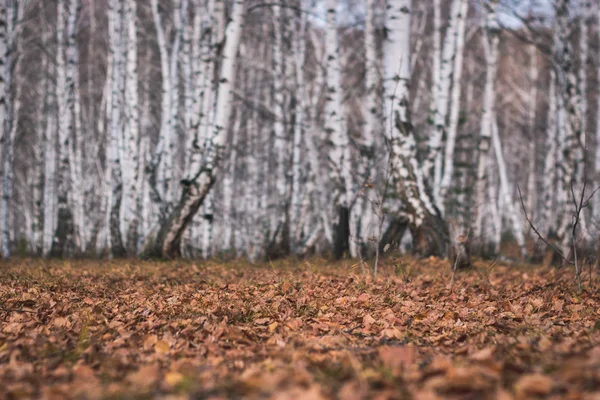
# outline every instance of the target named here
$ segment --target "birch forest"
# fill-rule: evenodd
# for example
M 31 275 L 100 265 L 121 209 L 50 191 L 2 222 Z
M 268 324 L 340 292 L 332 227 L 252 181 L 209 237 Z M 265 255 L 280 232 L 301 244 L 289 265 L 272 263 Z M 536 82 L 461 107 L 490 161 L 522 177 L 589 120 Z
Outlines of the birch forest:
M 446 256 L 457 240 L 467 239 L 475 254 L 538 258 L 549 244 L 566 254 L 574 247 L 595 249 L 600 231 L 600 196 L 592 196 L 600 178 L 600 2 L 587 0 L 521 1 L 497 0 L 280 0 L 0 0 L 1 251 L 4 258 L 15 256 L 70 257 L 150 256 L 164 258 L 240 257 L 255 260 L 314 255 L 373 259 L 388 251 L 405 251 L 421 256 Z

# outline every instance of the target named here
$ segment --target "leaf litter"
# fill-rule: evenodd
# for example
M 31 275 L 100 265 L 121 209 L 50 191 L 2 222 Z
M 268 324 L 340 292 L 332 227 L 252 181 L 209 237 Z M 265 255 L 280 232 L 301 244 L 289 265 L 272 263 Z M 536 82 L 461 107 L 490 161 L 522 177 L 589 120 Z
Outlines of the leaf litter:
M 450 291 L 450 271 L 445 261 L 433 259 L 400 261 L 409 267 L 383 265 L 383 275 L 375 280 L 359 274 L 348 264 L 314 260 L 302 262 L 282 261 L 266 267 L 235 263 L 219 263 L 116 261 L 67 261 L 17 260 L 1 266 L 0 290 L 0 398 L 91 399 L 140 398 L 363 399 L 518 399 L 547 398 L 600 399 L 600 294 L 591 274 L 583 293 L 578 295 L 571 272 L 532 266 L 497 266 L 484 277 L 472 270 L 460 274 Z

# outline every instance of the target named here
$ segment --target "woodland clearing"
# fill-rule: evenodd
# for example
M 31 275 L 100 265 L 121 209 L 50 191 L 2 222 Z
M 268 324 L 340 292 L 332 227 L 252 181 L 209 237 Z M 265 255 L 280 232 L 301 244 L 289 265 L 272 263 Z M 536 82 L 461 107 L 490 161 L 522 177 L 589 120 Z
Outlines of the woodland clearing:
M 362 273 L 361 268 L 350 261 L 334 263 L 319 259 L 252 265 L 240 262 L 220 262 L 73 261 L 15 260 L 2 264 L 0 288 L 0 398 L 196 398 L 361 399 L 510 398 L 600 398 L 600 296 L 595 274 L 584 273 L 584 291 L 579 295 L 571 269 L 497 265 L 475 261 L 477 270 L 458 273 L 451 292 L 449 286 L 451 272 L 446 261 L 433 259 L 386 259 L 376 280 Z

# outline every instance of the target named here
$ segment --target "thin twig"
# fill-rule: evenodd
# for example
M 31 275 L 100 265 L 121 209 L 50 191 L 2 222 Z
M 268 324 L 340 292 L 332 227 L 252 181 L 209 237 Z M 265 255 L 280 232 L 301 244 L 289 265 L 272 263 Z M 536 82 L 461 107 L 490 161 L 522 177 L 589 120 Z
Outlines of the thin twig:
M 562 258 L 567 262 L 571 263 L 558 248 L 553 245 L 546 240 L 537 229 L 529 217 L 524 203 L 522 193 L 518 184 L 517 187 L 519 193 L 520 201 L 525 217 L 529 224 L 531 228 L 536 234 L 540 240 L 550 247 Z

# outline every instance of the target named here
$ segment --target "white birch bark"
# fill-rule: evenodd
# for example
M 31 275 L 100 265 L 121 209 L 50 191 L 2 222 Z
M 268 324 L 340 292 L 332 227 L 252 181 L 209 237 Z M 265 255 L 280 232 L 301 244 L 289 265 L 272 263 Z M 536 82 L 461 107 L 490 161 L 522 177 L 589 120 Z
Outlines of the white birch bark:
M 333 185 L 333 202 L 337 216 L 335 226 L 338 246 L 343 248 L 336 248 L 336 256 L 340 257 L 346 249 L 347 238 L 348 233 L 343 225 L 349 223 L 344 220 L 344 215 L 348 213 L 352 196 L 352 182 L 350 152 L 345 112 L 342 96 L 343 96 L 340 56 L 340 48 L 337 30 L 337 0 L 327 0 L 326 52 L 326 60 L 325 67 L 327 75 L 327 94 L 325 108 L 324 126 L 325 132 L 332 145 L 329 155 L 330 169 L 330 180 Z
M 544 170 L 542 182 L 542 211 L 540 217 L 540 232 L 547 238 L 551 231 L 555 229 L 556 216 L 553 205 L 556 195 L 555 190 L 555 183 L 557 160 L 557 147 L 556 143 L 558 126 L 557 127 L 556 80 L 555 72 L 551 69 L 550 73 L 548 103 L 548 111 L 546 135 L 546 156 L 544 160 Z
M 529 77 L 530 81 L 529 100 L 528 123 L 528 127 L 530 138 L 530 144 L 527 189 L 527 207 L 528 213 L 535 222 L 539 214 L 537 211 L 537 205 L 536 166 L 536 148 L 537 144 L 536 137 L 536 119 L 538 78 L 539 72 L 537 58 L 537 48 L 533 43 L 528 46 L 530 60 Z
M 585 135 L 583 128 L 582 98 L 575 71 L 573 67 L 574 63 L 570 40 L 571 36 L 571 28 L 569 18 L 570 0 L 558 0 L 555 4 L 556 16 L 555 20 L 556 40 L 554 48 L 553 60 L 558 69 L 558 79 L 562 101 L 564 105 L 559 111 L 564 110 L 566 116 L 565 125 L 566 129 L 564 139 L 562 149 L 564 157 L 562 176 L 563 197 L 566 193 L 565 201 L 571 202 L 571 188 L 578 194 L 581 188 L 584 172 L 584 159 Z M 571 213 L 571 205 L 565 204 L 568 208 L 563 215 L 559 224 L 558 235 L 566 252 L 571 244 L 570 227 L 572 223 Z M 559 139 L 563 138 L 559 134 Z
M 177 117 L 179 102 L 178 68 L 179 64 L 180 49 L 187 12 L 188 0 L 175 0 L 174 27 L 175 33 L 170 52 L 168 48 L 167 39 L 158 5 L 158 0 L 151 0 L 151 8 L 158 42 L 160 58 L 162 86 L 160 130 L 159 139 L 153 161 L 151 166 L 153 178 L 152 184 L 158 202 L 162 203 L 162 209 L 169 208 L 173 201 L 176 193 L 174 154 L 177 136 Z
M 234 250 L 234 217 L 235 213 L 234 194 L 234 190 L 236 186 L 236 172 L 237 154 L 238 138 L 241 132 L 242 116 L 236 115 L 231 134 L 228 164 L 224 172 L 223 187 L 223 202 L 224 206 L 223 221 L 224 229 L 223 246 L 223 250 L 228 251 Z M 241 113 L 240 109 L 237 114 Z
M 454 170 L 454 152 L 456 144 L 456 139 L 460 114 L 460 105 L 462 82 L 461 84 L 463 65 L 466 22 L 469 6 L 469 0 L 461 0 L 460 12 L 458 18 L 456 44 L 456 51 L 454 59 L 451 98 L 451 107 L 450 118 L 445 148 L 444 161 L 444 170 L 440 186 L 439 198 L 441 202 L 438 205 L 443 213 L 445 200 L 452 181 Z
M 498 173 L 500 184 L 500 189 L 503 207 L 505 207 L 509 218 L 511 222 L 513 234 L 521 250 L 522 255 L 525 256 L 527 251 L 525 246 L 523 218 L 516 207 L 511 195 L 511 188 L 508 178 L 507 167 L 505 162 L 496 119 L 496 115 L 492 115 L 492 141 L 495 152 L 498 169 Z
M 217 100 L 211 138 L 201 163 L 193 162 L 186 173 L 186 177 L 183 181 L 183 193 L 181 199 L 159 231 L 154 250 L 166 257 L 170 257 L 179 254 L 181 236 L 192 218 L 202 204 L 215 180 L 215 169 L 219 164 L 223 152 L 226 145 L 226 133 L 229 125 L 232 108 L 233 90 L 237 52 L 241 37 L 244 19 L 244 2 L 240 0 L 235 0 L 230 21 L 227 27 L 225 44 L 220 74 Z
M 483 239 L 483 222 L 488 196 L 486 189 L 488 182 L 487 168 L 488 164 L 488 154 L 491 144 L 492 119 L 495 112 L 496 80 L 497 75 L 498 53 L 500 27 L 499 27 L 496 14 L 498 0 L 486 1 L 486 29 L 483 38 L 483 45 L 485 53 L 486 63 L 486 76 L 483 103 L 483 111 L 478 148 L 477 175 L 475 194 L 475 206 L 476 212 L 474 224 L 474 237 Z
M 374 25 L 375 4 L 374 0 L 367 0 L 367 10 L 365 22 L 365 85 L 366 91 L 364 115 L 365 119 L 361 147 L 361 159 L 359 163 L 359 175 L 362 182 L 351 216 L 351 236 L 350 251 L 352 257 L 357 257 L 361 248 L 369 242 L 371 229 L 374 224 L 373 204 L 370 203 L 371 186 L 376 175 L 375 154 L 375 139 L 381 129 L 381 115 L 378 98 L 379 74 L 375 26 Z
M 407 0 L 389 0 L 387 10 L 387 36 L 384 46 L 384 87 L 385 103 L 384 116 L 386 122 L 384 131 L 390 144 L 390 171 L 398 192 L 403 202 L 415 240 L 419 247 L 418 251 L 430 255 L 445 255 L 447 242 L 447 227 L 441 218 L 440 213 L 428 192 L 422 169 L 417 160 L 417 150 L 410 117 L 408 82 L 410 78 L 410 34 L 411 2 Z
M 122 39 L 123 39 L 124 11 L 122 2 L 115 0 L 111 0 L 109 4 L 109 58 L 110 106 L 107 110 L 109 124 L 107 158 L 107 168 L 111 171 L 105 175 L 108 180 L 106 187 L 110 189 L 111 194 L 107 212 L 107 223 L 110 240 L 110 256 L 121 256 L 125 254 L 121 226 L 121 211 L 123 195 L 123 161 L 120 155 L 125 153 L 123 148 L 122 127 L 123 116 L 122 111 L 123 104 L 121 94 L 121 87 L 123 59 L 124 55 Z
M 439 47 L 442 26 L 439 20 L 440 16 L 439 3 L 434 4 L 434 49 L 433 53 L 434 65 L 439 72 L 439 76 L 434 70 L 432 79 L 433 89 L 431 117 L 433 121 L 433 127 L 428 142 L 428 151 L 424 166 L 425 178 L 433 177 L 434 195 L 436 202 L 440 203 L 439 190 L 442 178 L 443 156 L 442 152 L 443 144 L 442 140 L 446 130 L 446 121 L 448 110 L 451 80 L 454 69 L 454 60 L 456 52 L 457 30 L 462 0 L 453 0 L 451 6 L 443 49 Z
M 273 197 L 272 203 L 276 211 L 271 213 L 271 234 L 275 233 L 278 235 L 272 238 L 273 243 L 280 243 L 282 239 L 283 227 L 287 218 L 285 214 L 288 193 L 287 182 L 289 143 L 285 120 L 286 118 L 286 108 L 284 91 L 286 83 L 285 83 L 283 37 L 286 30 L 287 30 L 283 16 L 282 7 L 274 5 L 273 10 L 273 48 L 272 52 L 273 58 L 272 62 L 273 72 L 273 105 L 275 112 L 273 124 L 273 133 L 274 139 L 273 150 L 276 163 L 275 185 L 276 189 L 273 193 Z
M 125 76 L 125 101 L 124 128 L 125 150 L 122 162 L 123 192 L 123 203 L 121 209 L 121 227 L 124 240 L 124 245 L 129 254 L 135 254 L 137 250 L 137 242 L 139 218 L 139 210 L 142 194 L 139 173 L 140 156 L 139 151 L 140 134 L 138 84 L 138 68 L 137 13 L 136 0 L 127 0 L 124 7 L 125 23 L 122 32 L 122 37 L 126 37 Z
M 59 134 L 58 157 L 57 202 L 57 225 L 54 235 L 52 247 L 52 254 L 56 256 L 63 256 L 73 251 L 74 245 L 74 239 L 73 212 L 71 208 L 71 199 L 69 195 L 71 191 L 70 162 L 70 142 L 73 138 L 74 78 L 72 69 L 68 68 L 65 58 L 65 51 L 69 41 L 66 36 L 66 32 L 73 32 L 76 20 L 77 0 L 69 0 L 67 5 L 67 0 L 58 0 L 57 7 L 57 44 L 57 55 L 56 59 L 57 73 L 58 130 Z
M 305 122 L 305 114 L 304 109 L 307 102 L 306 85 L 304 74 L 304 66 L 306 50 L 306 14 L 300 14 L 299 29 L 295 29 L 295 23 L 293 23 L 294 29 L 293 41 L 295 84 L 296 97 L 295 114 L 295 121 L 292 152 L 292 175 L 290 225 L 290 236 L 289 238 L 292 252 L 296 254 L 300 239 L 301 231 L 299 222 L 301 214 L 302 198 L 301 199 L 302 191 L 301 183 L 302 175 L 302 145 L 304 136 Z M 304 8 L 306 3 L 302 0 L 301 4 Z
M 10 2 L 1 2 L 0 7 L 0 133 L 3 140 L 2 146 L 3 162 L 2 195 L 0 210 L 0 217 L 2 241 L 2 256 L 7 259 L 11 257 L 11 236 L 9 220 L 10 204 L 12 198 L 14 174 L 13 168 L 14 156 L 14 133 L 12 126 L 14 122 L 13 107 L 11 91 L 13 82 L 12 69 L 12 55 L 14 43 L 15 14 L 14 5 Z

